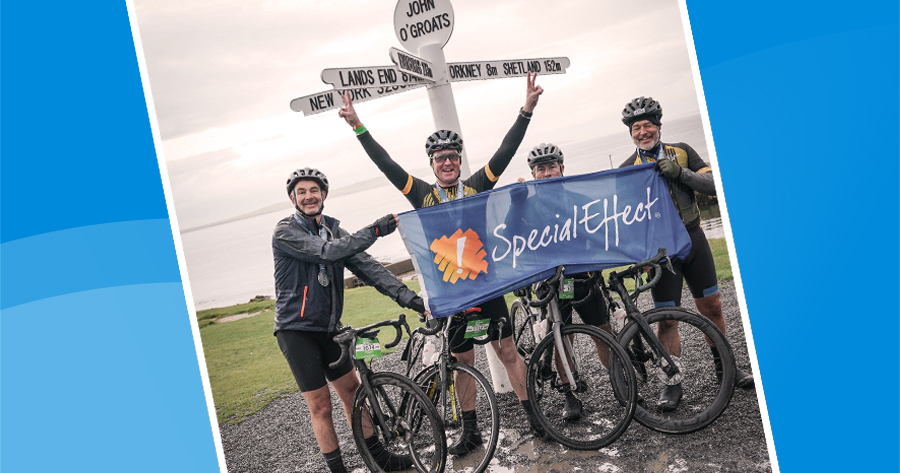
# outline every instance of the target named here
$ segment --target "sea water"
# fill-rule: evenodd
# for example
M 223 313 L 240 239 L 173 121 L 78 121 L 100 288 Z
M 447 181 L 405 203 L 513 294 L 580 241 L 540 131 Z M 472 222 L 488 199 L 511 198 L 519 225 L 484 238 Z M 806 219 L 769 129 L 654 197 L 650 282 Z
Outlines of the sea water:
M 290 202 L 285 199 L 285 209 L 182 233 L 182 241 L 196 311 L 246 302 L 257 295 L 274 296 L 274 269 L 271 242 L 272 229 L 279 220 L 293 212 Z M 384 178 L 382 185 L 342 189 L 342 194 L 327 197 L 324 213 L 340 219 L 342 228 L 352 233 L 389 213 L 398 213 L 412 209 L 411 203 Z M 635 150 L 627 130 L 623 125 L 621 133 L 575 142 L 555 142 L 564 151 L 566 176 L 599 171 L 617 167 Z M 663 142 L 684 142 L 689 144 L 708 162 L 708 155 L 700 115 L 665 121 L 662 136 Z M 377 241 L 367 252 L 379 261 L 391 263 L 409 258 L 398 231 Z M 543 138 L 526 136 L 526 140 L 498 182 L 498 186 L 514 183 L 517 177 L 531 178 L 525 161 L 531 142 L 540 142 Z M 418 176 L 428 181 L 433 176 Z

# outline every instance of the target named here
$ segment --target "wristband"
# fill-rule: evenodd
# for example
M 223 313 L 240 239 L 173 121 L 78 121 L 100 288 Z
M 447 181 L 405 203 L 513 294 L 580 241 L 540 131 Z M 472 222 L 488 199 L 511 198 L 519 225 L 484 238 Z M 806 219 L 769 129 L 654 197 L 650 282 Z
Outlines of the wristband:
M 520 107 L 519 115 L 527 119 L 531 119 L 533 112 L 526 112 L 524 111 L 524 107 L 522 107 L 521 109 Z
M 358 135 L 360 135 L 366 132 L 367 130 L 363 124 L 361 124 L 356 127 L 353 128 L 353 131 Z

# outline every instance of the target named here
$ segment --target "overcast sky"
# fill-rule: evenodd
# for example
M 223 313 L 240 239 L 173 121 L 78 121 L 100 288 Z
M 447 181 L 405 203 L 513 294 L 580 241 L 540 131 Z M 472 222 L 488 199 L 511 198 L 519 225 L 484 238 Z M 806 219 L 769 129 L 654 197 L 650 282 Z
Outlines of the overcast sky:
M 392 26 L 396 2 L 383 0 L 328 2 L 316 1 L 134 0 L 139 28 L 179 222 L 182 229 L 250 212 L 287 199 L 283 186 L 287 173 L 300 166 L 318 167 L 328 175 L 334 190 L 381 176 L 357 142 L 349 126 L 333 111 L 306 117 L 289 109 L 291 99 L 332 88 L 319 79 L 324 68 L 390 65 L 389 47 L 402 48 Z M 625 103 L 637 95 L 651 96 L 662 103 L 667 119 L 700 113 L 678 1 L 624 1 L 452 0 L 455 19 L 452 35 L 443 50 L 447 62 L 566 57 L 572 62 L 567 74 L 540 76 L 537 83 L 545 89 L 518 156 L 540 142 L 566 143 L 616 133 L 628 139 L 620 114 Z M 526 82 L 523 77 L 452 83 L 453 92 L 472 170 L 484 165 L 524 104 Z M 409 171 L 426 179 L 431 175 L 421 144 L 435 130 L 425 89 L 417 89 L 356 105 L 361 120 L 393 157 Z

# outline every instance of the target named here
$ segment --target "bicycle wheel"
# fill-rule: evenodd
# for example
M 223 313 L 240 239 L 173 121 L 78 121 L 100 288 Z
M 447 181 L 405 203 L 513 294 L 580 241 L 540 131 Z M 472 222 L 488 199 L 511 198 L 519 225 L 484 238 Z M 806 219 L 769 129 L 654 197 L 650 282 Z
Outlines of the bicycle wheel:
M 636 386 L 635 375 L 626 353 L 611 335 L 596 327 L 577 324 L 562 327 L 561 332 L 564 340 L 569 340 L 570 351 L 568 356 L 575 381 L 564 385 L 560 381 L 557 363 L 550 364 L 553 370 L 548 370 L 542 361 L 552 357 L 555 349 L 554 337 L 550 334 L 539 343 L 528 366 L 527 386 L 529 398 L 534 408 L 535 416 L 548 434 L 562 444 L 574 449 L 585 450 L 595 450 L 608 445 L 617 439 L 627 428 L 634 414 L 636 402 Z M 573 396 L 581 406 L 580 417 L 564 419 L 568 396 Z M 598 345 L 601 350 L 609 353 L 608 362 L 604 363 L 598 353 Z M 613 366 L 612 371 L 606 366 Z
M 442 388 L 438 364 L 422 370 L 415 378 L 416 383 L 434 403 L 444 424 L 448 445 L 454 445 L 463 434 L 464 426 L 462 415 L 464 406 L 473 406 L 475 412 L 476 428 L 482 443 L 466 454 L 458 456 L 449 455 L 447 461 L 447 471 L 462 472 L 483 473 L 493 457 L 498 442 L 500 421 L 498 405 L 494 393 L 487 380 L 478 370 L 464 363 L 454 362 L 448 365 L 448 376 L 451 383 L 448 397 Z M 470 389 L 461 389 L 455 379 L 455 374 L 464 374 L 473 378 Z
M 375 461 L 365 444 L 365 438 L 372 436 L 372 430 L 363 426 L 363 420 L 372 419 L 372 424 L 377 424 L 373 406 L 377 404 L 384 417 L 385 430 L 376 426 L 374 432 L 388 453 L 411 456 L 418 472 L 440 473 L 444 471 L 446 456 L 446 438 L 436 409 L 418 386 L 406 377 L 395 373 L 383 372 L 372 375 L 370 383 L 376 399 L 370 399 L 362 385 L 355 394 L 351 422 L 354 439 L 360 454 L 368 468 L 373 472 L 379 473 L 384 471 Z
M 527 364 L 536 345 L 533 328 L 533 319 L 529 310 L 521 300 L 514 300 L 510 308 L 510 315 L 513 326 L 513 335 L 517 350 Z
M 729 343 L 720 330 L 709 319 L 680 308 L 667 307 L 651 310 L 642 314 L 655 334 L 660 321 L 677 321 L 681 345 L 680 355 L 676 363 L 682 372 L 680 381 L 683 393 L 679 406 L 672 412 L 663 412 L 658 406 L 657 400 L 667 384 L 676 384 L 678 380 L 669 378 L 661 369 L 665 362 L 651 350 L 645 337 L 639 337 L 640 327 L 632 320 L 621 333 L 620 342 L 629 354 L 638 372 L 645 371 L 645 376 L 638 376 L 638 393 L 645 401 L 636 408 L 635 419 L 644 426 L 665 433 L 688 433 L 701 429 L 714 421 L 726 408 L 733 394 L 735 373 L 734 357 Z M 706 339 L 712 341 L 719 354 L 721 366 L 721 377 L 717 373 L 717 363 Z

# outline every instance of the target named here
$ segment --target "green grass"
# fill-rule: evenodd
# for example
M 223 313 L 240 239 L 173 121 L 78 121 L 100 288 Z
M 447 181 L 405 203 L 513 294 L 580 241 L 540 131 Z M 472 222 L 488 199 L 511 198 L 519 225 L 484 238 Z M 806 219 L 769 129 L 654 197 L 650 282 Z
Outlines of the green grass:
M 261 305 L 257 302 L 198 312 L 198 320 L 202 320 L 200 332 L 210 380 L 217 416 L 218 423 L 239 423 L 246 417 L 260 410 L 273 400 L 285 394 L 296 392 L 298 388 L 273 335 L 274 301 L 268 300 Z M 412 311 L 401 308 L 391 300 L 369 286 L 345 291 L 345 303 L 342 323 L 354 326 L 364 326 L 381 320 L 394 319 L 402 312 L 412 319 L 407 321 L 413 329 L 421 325 Z M 260 310 L 264 311 L 253 317 L 226 323 L 213 323 L 214 318 L 243 313 L 252 313 Z M 393 340 L 394 332 L 389 328 L 378 335 L 382 345 Z M 415 280 L 406 284 L 414 291 L 418 292 L 419 286 Z M 383 350 L 386 355 L 394 350 Z
M 201 326 L 200 332 L 219 423 L 239 423 L 247 416 L 257 412 L 277 397 L 298 391 L 296 384 L 273 335 L 274 303 L 271 299 L 218 309 L 199 311 L 197 316 Z M 357 327 L 383 320 L 396 318 L 399 313 L 405 313 L 412 319 L 408 321 L 413 330 L 420 325 L 412 311 L 403 309 L 371 287 L 345 290 L 345 301 L 342 323 Z M 715 260 L 719 281 L 733 279 L 725 239 L 711 239 L 710 243 Z M 226 323 L 213 323 L 219 317 L 264 311 L 257 316 Z M 379 337 L 382 344 L 393 340 L 393 330 L 382 331 Z M 414 291 L 418 292 L 419 286 L 416 280 L 406 283 Z M 505 296 L 507 303 L 515 299 L 511 293 Z
M 221 308 L 208 309 L 197 312 L 197 319 L 201 327 L 213 322 L 217 319 L 228 316 L 247 313 L 253 313 L 265 310 L 270 310 L 274 308 L 274 300 L 268 299 L 264 299 L 247 303 Z
M 709 239 L 710 246 L 712 251 L 716 268 L 717 278 L 719 281 L 733 279 L 733 275 L 730 262 L 729 255 L 726 242 L 724 238 L 718 238 L 716 239 Z

